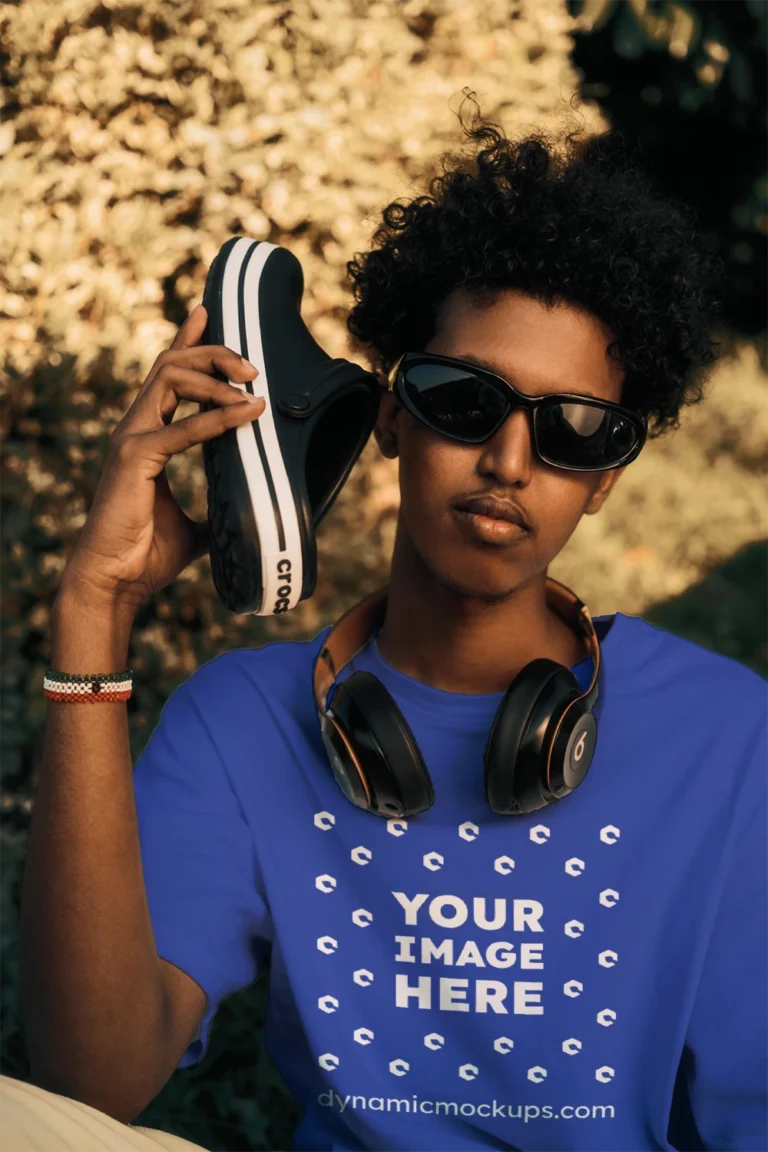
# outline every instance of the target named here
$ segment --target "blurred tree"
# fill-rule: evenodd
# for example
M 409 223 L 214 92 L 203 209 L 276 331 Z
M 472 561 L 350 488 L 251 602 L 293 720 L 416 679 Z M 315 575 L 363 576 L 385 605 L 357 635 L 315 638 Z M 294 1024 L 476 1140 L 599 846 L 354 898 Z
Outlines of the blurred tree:
M 652 4 L 647 0 L 568 0 L 568 11 L 578 20 L 572 59 L 581 77 L 581 95 L 598 101 L 612 124 L 639 148 L 663 192 L 692 204 L 711 243 L 720 245 L 728 264 L 728 290 L 724 313 L 725 324 L 743 336 L 760 338 L 763 356 L 766 324 L 766 235 L 768 231 L 768 165 L 766 161 L 766 56 L 768 52 L 768 5 L 765 0 L 690 0 Z

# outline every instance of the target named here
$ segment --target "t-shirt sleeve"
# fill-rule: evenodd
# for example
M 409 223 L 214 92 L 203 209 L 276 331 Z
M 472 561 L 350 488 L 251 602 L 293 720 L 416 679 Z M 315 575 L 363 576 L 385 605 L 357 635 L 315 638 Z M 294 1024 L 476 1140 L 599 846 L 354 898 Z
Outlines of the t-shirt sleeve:
M 696 1127 L 706 1150 L 768 1150 L 768 795 L 768 741 L 766 734 L 768 707 L 741 767 L 743 774 L 741 817 L 736 826 L 733 851 L 695 1000 L 687 1041 L 689 1077 L 688 1092 Z
M 207 1003 L 198 1035 L 189 1045 L 177 1066 L 182 1069 L 197 1064 L 206 1053 L 211 1023 L 222 999 L 254 982 L 264 964 L 273 935 L 252 835 L 200 699 L 205 686 L 206 665 L 172 694 L 163 707 L 161 716 L 135 766 L 133 776 L 145 884 L 158 955 L 188 974 L 205 992 Z

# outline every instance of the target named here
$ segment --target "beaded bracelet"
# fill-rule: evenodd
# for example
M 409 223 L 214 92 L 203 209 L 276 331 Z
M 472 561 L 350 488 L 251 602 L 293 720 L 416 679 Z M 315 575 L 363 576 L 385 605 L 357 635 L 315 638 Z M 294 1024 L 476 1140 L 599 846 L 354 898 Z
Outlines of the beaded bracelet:
M 48 699 L 68 703 L 125 701 L 131 696 L 133 670 L 127 669 L 122 673 L 102 674 L 87 676 L 58 672 L 49 669 L 44 679 L 44 694 Z

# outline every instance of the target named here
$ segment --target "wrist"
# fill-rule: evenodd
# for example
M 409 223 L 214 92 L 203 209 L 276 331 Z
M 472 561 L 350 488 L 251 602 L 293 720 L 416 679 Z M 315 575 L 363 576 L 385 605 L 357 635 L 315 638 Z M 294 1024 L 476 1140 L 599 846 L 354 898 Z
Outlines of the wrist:
M 50 666 L 53 671 L 86 676 L 122 672 L 128 665 L 130 639 L 136 609 L 120 599 L 89 593 L 84 586 L 68 583 L 59 589 L 51 613 L 50 646 Z
M 65 569 L 60 581 L 52 608 L 52 619 L 60 619 L 63 615 L 90 618 L 105 622 L 116 621 L 132 624 L 139 606 L 132 603 L 126 595 L 100 586 L 82 574 Z

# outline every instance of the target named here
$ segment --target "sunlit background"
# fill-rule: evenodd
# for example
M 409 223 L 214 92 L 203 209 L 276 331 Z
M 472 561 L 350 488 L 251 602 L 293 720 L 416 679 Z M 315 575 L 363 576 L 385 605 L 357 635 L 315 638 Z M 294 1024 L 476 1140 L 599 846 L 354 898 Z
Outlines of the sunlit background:
M 596 517 L 585 517 L 550 573 L 578 591 L 595 615 L 616 611 L 639 614 L 766 674 L 766 450 L 768 446 L 765 363 L 766 156 L 765 49 L 768 7 L 763 0 L 651 4 L 636 0 L 275 0 L 24 0 L 0 5 L 0 31 L 6 56 L 0 135 L 0 350 L 3 365 L 2 622 L 3 1072 L 24 1079 L 29 1073 L 17 1015 L 15 926 L 19 879 L 45 712 L 42 684 L 49 656 L 48 620 L 59 577 L 89 508 L 108 438 L 153 363 L 202 294 L 207 268 L 224 241 L 237 233 L 287 246 L 299 257 L 305 273 L 304 319 L 330 356 L 350 356 L 344 321 L 350 302 L 344 263 L 368 245 L 382 208 L 393 198 L 421 194 L 442 152 L 463 146 L 457 112 L 464 86 L 475 92 L 483 113 L 517 136 L 536 126 L 562 134 L 581 124 L 592 133 L 614 125 L 645 145 L 650 165 L 668 193 L 691 201 L 728 260 L 729 290 L 722 338 L 726 354 L 697 406 L 683 412 L 680 430 L 648 444 Z M 386 578 L 398 505 L 396 462 L 381 460 L 372 440 L 321 531 L 318 593 L 292 613 L 272 620 L 230 615 L 217 600 L 206 557 L 139 613 L 133 636 L 134 695 L 128 706 L 134 759 L 141 751 L 169 693 L 199 665 L 230 648 L 311 635 Z M 177 1075 L 139 1122 L 166 1128 L 214 1149 L 289 1147 L 295 1112 L 260 1045 L 263 981 L 222 1006 L 204 1063 Z M 201 450 L 196 447 L 168 467 L 174 493 L 191 516 L 205 517 L 206 497 Z

